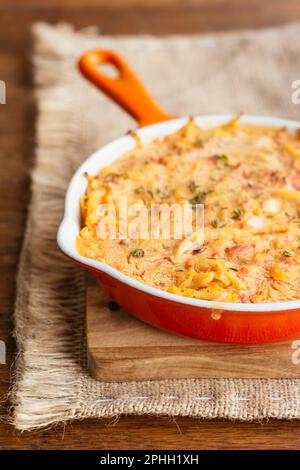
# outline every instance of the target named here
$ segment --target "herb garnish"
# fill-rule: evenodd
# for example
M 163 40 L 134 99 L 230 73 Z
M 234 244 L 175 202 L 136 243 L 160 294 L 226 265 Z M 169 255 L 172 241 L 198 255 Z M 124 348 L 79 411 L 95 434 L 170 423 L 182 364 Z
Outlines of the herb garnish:
M 212 221 L 212 225 L 215 229 L 216 228 L 220 227 L 221 222 L 220 219 L 216 218 Z
M 286 257 L 292 257 L 292 253 L 287 250 L 284 250 L 283 255 Z
M 219 161 L 223 162 L 226 165 L 228 165 L 229 161 L 228 156 L 224 154 L 216 154 L 215 156 L 214 154 L 214 158 L 218 161 Z
M 193 181 L 191 181 L 188 185 L 188 189 L 192 192 L 196 191 L 199 187 L 199 185 L 198 185 Z
M 197 138 L 194 142 L 194 146 L 199 147 L 203 147 L 204 143 L 204 140 L 200 138 Z
M 195 206 L 198 204 L 203 204 L 208 194 L 212 193 L 214 191 L 201 191 L 193 198 L 192 198 L 190 202 Z
M 130 254 L 132 254 L 130 255 L 136 258 L 143 257 L 144 255 L 144 250 L 142 249 L 137 249 L 133 250 Z
M 238 209 L 234 209 L 232 216 L 232 219 L 239 221 L 243 217 L 244 213 L 244 210 L 241 208 L 236 208 Z
M 145 189 L 145 187 L 141 186 L 138 187 L 134 189 L 135 194 L 140 195 L 147 193 L 145 194 L 148 194 L 153 200 L 154 194 L 153 196 L 153 191 L 150 189 Z

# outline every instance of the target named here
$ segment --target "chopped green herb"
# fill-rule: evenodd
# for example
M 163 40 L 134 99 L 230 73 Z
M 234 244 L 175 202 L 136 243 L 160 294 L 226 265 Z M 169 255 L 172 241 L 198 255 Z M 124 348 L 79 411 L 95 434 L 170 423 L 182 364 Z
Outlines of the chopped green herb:
M 242 208 L 238 208 L 234 210 L 232 215 L 232 219 L 237 220 L 237 221 L 241 220 L 244 214 L 244 210 Z
M 205 191 L 207 192 L 201 191 L 203 192 L 199 192 L 195 197 L 191 199 L 191 203 L 194 205 L 201 204 L 203 204 L 208 194 L 209 194 L 214 191 Z
M 130 254 L 132 254 L 130 255 L 136 258 L 143 257 L 144 255 L 144 250 L 142 249 L 137 249 L 133 250 Z
M 287 250 L 284 250 L 283 255 L 286 257 L 292 257 L 292 253 Z
M 216 154 L 218 155 L 214 155 L 214 157 L 217 161 L 221 161 L 222 162 L 226 165 L 228 165 L 229 161 L 228 156 L 223 154 Z
M 194 142 L 194 146 L 199 147 L 203 147 L 204 143 L 204 140 L 200 138 L 197 138 Z
M 216 228 L 220 227 L 221 221 L 220 223 L 220 219 L 216 218 L 212 221 L 212 224 L 215 229 Z
M 188 189 L 192 192 L 196 191 L 199 187 L 199 185 L 198 185 L 193 181 L 191 181 L 188 186 Z

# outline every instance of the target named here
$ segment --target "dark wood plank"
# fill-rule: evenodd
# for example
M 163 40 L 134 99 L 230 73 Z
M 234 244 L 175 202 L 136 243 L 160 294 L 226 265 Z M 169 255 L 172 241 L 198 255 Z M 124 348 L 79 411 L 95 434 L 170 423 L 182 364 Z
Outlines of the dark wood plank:
M 78 28 L 97 23 L 104 34 L 124 33 L 128 34 L 145 33 L 160 34 L 205 32 L 276 25 L 300 19 L 300 0 L 247 0 L 152 0 L 143 2 L 136 0 L 63 0 L 0 0 L 0 79 L 7 83 L 7 104 L 0 107 L 0 258 L 0 340 L 7 342 L 8 354 L 7 366 L 0 366 L 0 397 L 7 392 L 10 375 L 10 367 L 16 350 L 10 335 L 12 327 L 11 316 L 14 298 L 15 274 L 26 218 L 26 211 L 29 195 L 29 170 L 33 160 L 34 138 L 34 119 L 35 111 L 32 95 L 31 70 L 29 62 L 31 41 L 29 32 L 32 21 L 43 20 L 52 23 L 59 21 L 70 21 Z M 21 434 L 5 423 L 0 423 L 0 449 L 56 449 L 94 448 L 99 449 L 159 448 L 198 449 L 279 448 L 300 449 L 300 422 L 270 422 L 264 425 L 247 423 L 207 422 L 184 418 L 175 420 L 146 417 L 123 417 L 113 426 L 106 421 L 90 420 L 66 426 L 65 431 L 61 425 L 54 429 Z M 3 404 L 0 415 L 6 415 L 9 406 Z

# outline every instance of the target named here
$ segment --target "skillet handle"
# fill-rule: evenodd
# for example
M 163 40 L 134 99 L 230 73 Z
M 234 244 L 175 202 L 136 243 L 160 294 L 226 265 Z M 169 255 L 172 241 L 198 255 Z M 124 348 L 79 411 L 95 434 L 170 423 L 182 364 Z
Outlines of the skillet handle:
M 132 116 L 138 121 L 139 126 L 143 126 L 171 119 L 172 117 L 159 107 L 135 74 L 128 65 L 123 58 L 113 51 L 97 49 L 84 53 L 78 63 L 81 73 L 89 80 L 117 103 Z M 100 71 L 98 66 L 102 64 L 108 64 L 112 65 L 116 68 L 119 75 L 117 78 L 112 78 Z

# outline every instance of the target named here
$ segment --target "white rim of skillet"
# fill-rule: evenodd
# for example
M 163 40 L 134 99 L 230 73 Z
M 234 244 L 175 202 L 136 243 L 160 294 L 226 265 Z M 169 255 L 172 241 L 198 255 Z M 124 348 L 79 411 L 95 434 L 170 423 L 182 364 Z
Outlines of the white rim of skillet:
M 125 135 L 100 148 L 84 161 L 72 177 L 66 194 L 64 215 L 58 230 L 57 241 L 60 248 L 67 256 L 85 265 L 105 273 L 122 282 L 136 289 L 151 295 L 177 303 L 210 309 L 219 309 L 236 312 L 254 312 L 258 313 L 296 309 L 300 307 L 300 299 L 291 301 L 263 303 L 237 303 L 201 300 L 170 293 L 148 285 L 126 275 L 104 263 L 81 256 L 76 249 L 76 238 L 80 229 L 80 210 L 79 201 L 81 196 L 85 193 L 87 183 L 84 172 L 94 175 L 101 169 L 113 162 L 125 152 L 135 147 L 135 141 L 130 135 Z M 165 121 L 137 129 L 136 132 L 144 142 L 170 134 L 181 128 L 187 122 L 188 117 Z M 293 134 L 300 126 L 300 122 L 277 118 L 259 116 L 243 115 L 240 121 L 244 123 L 279 128 L 285 126 Z M 229 121 L 234 115 L 206 115 L 204 116 L 195 116 L 197 124 L 206 127 L 217 126 Z

